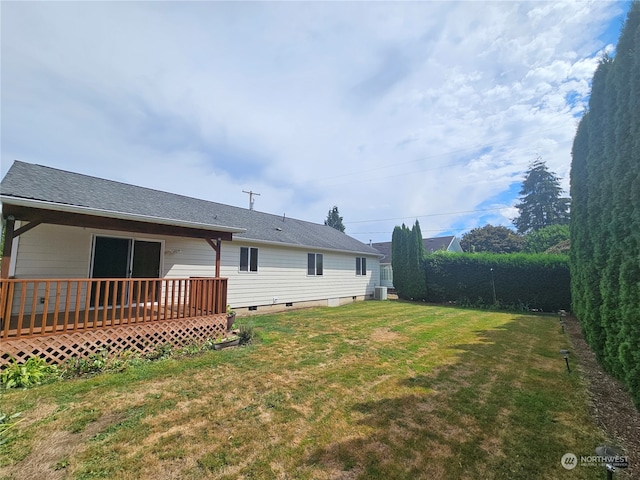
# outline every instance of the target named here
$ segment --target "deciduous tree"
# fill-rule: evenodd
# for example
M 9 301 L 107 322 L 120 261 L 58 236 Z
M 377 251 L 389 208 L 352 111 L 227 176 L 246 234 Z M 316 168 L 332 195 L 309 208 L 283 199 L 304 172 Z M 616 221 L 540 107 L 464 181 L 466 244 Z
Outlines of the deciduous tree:
M 524 250 L 529 253 L 542 253 L 553 247 L 565 242 L 569 239 L 569 225 L 551 225 L 528 233 L 524 238 L 525 242 L 525 246 Z
M 522 236 L 518 235 L 509 228 L 502 226 L 493 226 L 489 224 L 483 227 L 476 228 L 468 232 L 463 235 L 460 244 L 464 251 L 469 253 L 480 252 L 503 253 L 516 253 L 522 251 L 524 244 L 524 240 Z

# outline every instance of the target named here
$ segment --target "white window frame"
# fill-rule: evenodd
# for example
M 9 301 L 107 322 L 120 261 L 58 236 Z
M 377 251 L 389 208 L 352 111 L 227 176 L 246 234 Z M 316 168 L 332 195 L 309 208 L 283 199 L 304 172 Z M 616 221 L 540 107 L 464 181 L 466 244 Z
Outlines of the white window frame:
M 324 263 L 323 254 L 319 253 L 315 253 L 309 252 L 307 255 L 307 276 L 324 276 Z M 311 270 L 310 261 L 312 255 L 313 257 L 313 273 Z M 318 260 L 320 260 L 320 273 L 318 273 Z
M 366 276 L 367 274 L 366 261 L 366 257 L 356 257 L 356 275 L 359 276 Z
M 239 264 L 238 271 L 241 273 L 257 273 L 259 269 L 259 253 L 257 247 L 240 247 L 239 260 Z M 246 268 L 243 269 L 243 253 L 246 252 Z M 255 266 L 252 259 L 255 252 Z

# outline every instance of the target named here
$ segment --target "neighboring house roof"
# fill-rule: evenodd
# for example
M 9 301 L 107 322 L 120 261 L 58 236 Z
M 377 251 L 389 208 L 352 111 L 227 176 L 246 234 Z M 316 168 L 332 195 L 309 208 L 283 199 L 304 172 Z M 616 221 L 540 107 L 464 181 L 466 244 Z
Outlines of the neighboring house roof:
M 125 218 L 160 224 L 174 224 L 212 230 L 233 232 L 234 237 L 260 242 L 377 255 L 377 250 L 329 226 L 227 205 L 99 178 L 19 161 L 15 161 L 0 184 L 0 199 L 3 203 L 24 205 L 53 210 L 63 210 L 108 217 Z
M 455 236 L 442 236 L 444 237 L 427 238 L 423 240 L 425 250 L 428 254 L 439 250 L 448 250 L 455 238 Z
M 452 248 L 456 238 L 455 236 L 444 236 L 442 237 L 427 238 L 423 239 L 424 248 L 427 253 L 431 253 L 440 250 L 447 250 L 458 251 L 458 248 Z M 378 243 L 373 243 L 372 246 L 384 256 L 380 259 L 380 263 L 391 263 L 392 257 L 392 242 L 382 242 Z
M 378 243 L 372 243 L 372 245 L 382 256 L 380 259 L 380 263 L 391 263 L 391 250 L 392 242 L 380 242 Z

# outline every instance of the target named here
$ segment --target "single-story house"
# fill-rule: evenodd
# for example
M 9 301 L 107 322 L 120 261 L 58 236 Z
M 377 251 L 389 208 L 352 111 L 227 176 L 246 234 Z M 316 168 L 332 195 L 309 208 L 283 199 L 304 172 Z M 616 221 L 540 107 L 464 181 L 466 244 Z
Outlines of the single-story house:
M 196 318 L 205 323 L 191 326 L 210 335 L 223 333 L 228 303 L 237 313 L 264 312 L 295 307 L 323 305 L 334 306 L 372 297 L 380 278 L 379 251 L 329 226 L 198 199 L 19 161 L 15 161 L 0 184 L 0 199 L 6 227 L 0 281 L 0 338 L 6 351 L 6 341 L 127 327 L 127 335 L 151 324 L 167 327 L 172 333 L 161 333 L 165 340 L 174 334 L 179 321 Z M 51 358 L 57 361 L 80 351 L 75 347 L 68 347 L 65 353 Z M 114 333 L 100 337 L 112 346 Z M 38 342 L 34 349 L 43 348 L 43 342 Z M 159 335 L 150 329 L 147 336 Z M 216 323 L 214 329 L 202 325 Z
M 371 244 L 382 256 L 380 259 L 380 286 L 393 288 L 392 253 L 392 242 L 380 242 Z M 425 238 L 423 240 L 425 252 L 430 253 L 441 250 L 445 251 L 462 253 L 463 250 L 458 239 L 454 236 L 441 236 L 443 237 Z

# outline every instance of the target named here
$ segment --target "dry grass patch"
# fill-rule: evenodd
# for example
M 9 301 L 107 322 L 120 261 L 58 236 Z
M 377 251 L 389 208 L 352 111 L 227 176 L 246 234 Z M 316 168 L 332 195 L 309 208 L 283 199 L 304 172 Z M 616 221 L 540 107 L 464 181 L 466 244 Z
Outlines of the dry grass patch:
M 89 423 L 78 432 L 70 432 L 65 426 L 61 426 L 64 422 L 60 420 L 55 421 L 38 429 L 37 433 L 30 446 L 30 453 L 20 462 L 0 469 L 1 478 L 9 478 L 17 480 L 57 480 L 65 477 L 65 469 L 72 463 L 74 458 L 82 453 L 86 448 L 86 444 L 92 437 L 105 429 L 110 425 L 119 421 L 119 417 L 114 414 L 101 415 Z M 39 418 L 41 420 L 54 414 L 54 409 L 49 406 L 43 410 L 50 412 L 46 415 Z M 38 415 L 42 415 L 42 408 L 36 409 L 37 415 L 29 419 L 31 423 L 36 423 Z
M 396 332 L 389 330 L 389 328 L 377 328 L 372 331 L 370 337 L 373 341 L 380 342 L 392 342 L 397 341 L 403 337 Z

